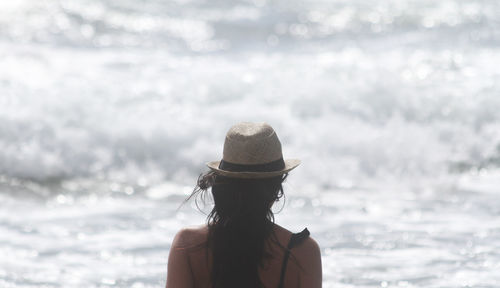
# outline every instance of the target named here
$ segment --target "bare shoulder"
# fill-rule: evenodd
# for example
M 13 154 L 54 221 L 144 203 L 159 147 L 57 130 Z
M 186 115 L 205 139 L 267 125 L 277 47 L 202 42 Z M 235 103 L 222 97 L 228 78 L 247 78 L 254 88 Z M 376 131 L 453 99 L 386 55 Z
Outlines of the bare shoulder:
M 307 255 L 313 253 L 318 253 L 319 255 L 320 250 L 319 246 L 315 239 L 309 235 L 301 244 L 294 248 L 294 251 L 296 251 L 296 253 Z M 284 244 L 284 246 L 286 246 L 292 234 L 292 232 L 287 229 L 276 224 L 275 225 L 275 232 L 280 240 L 280 242 Z
M 172 246 L 179 248 L 188 248 L 197 246 L 203 244 L 207 241 L 208 232 L 208 228 L 205 224 L 201 226 L 191 227 L 187 227 L 179 230 L 175 236 L 173 241 Z
M 297 257 L 302 257 L 300 256 L 307 257 L 320 257 L 320 248 L 317 242 L 313 237 L 309 236 L 298 246 L 295 249 L 295 253 Z
M 322 265 L 320 248 L 317 242 L 313 237 L 309 236 L 299 245 L 294 248 L 292 252 L 296 259 L 301 272 L 300 275 L 300 287 L 319 288 L 322 286 Z

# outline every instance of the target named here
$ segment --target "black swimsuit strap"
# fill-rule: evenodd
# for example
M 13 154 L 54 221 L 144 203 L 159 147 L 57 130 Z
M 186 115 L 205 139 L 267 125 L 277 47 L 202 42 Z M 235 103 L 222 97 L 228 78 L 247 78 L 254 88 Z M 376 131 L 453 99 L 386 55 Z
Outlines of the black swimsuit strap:
M 310 234 L 310 233 L 306 227 L 304 230 L 299 233 L 294 233 L 292 234 L 288 244 L 287 249 L 284 256 L 280 277 L 280 280 L 278 288 L 283 288 L 284 282 L 284 278 L 286 270 L 288 259 L 290 255 L 290 250 L 294 247 L 295 247 L 304 241 Z

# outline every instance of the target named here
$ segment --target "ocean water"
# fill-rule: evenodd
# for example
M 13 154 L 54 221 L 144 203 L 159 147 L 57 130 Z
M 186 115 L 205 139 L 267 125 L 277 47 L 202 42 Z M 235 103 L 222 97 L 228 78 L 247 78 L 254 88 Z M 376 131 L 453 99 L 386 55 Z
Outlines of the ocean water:
M 325 287 L 500 287 L 500 2 L 493 0 L 402 0 L 213 1 L 107 0 L 19 0 L 0 2 L 0 287 L 164 287 L 169 246 L 176 231 L 186 225 L 203 224 L 208 206 L 198 212 L 193 203 L 179 206 L 192 189 L 199 174 L 206 170 L 205 162 L 221 158 L 223 138 L 229 126 L 240 121 L 266 121 L 275 128 L 283 144 L 285 158 L 302 158 L 302 164 L 290 174 L 285 186 L 286 201 L 275 204 L 276 222 L 296 232 L 307 226 L 321 247 Z

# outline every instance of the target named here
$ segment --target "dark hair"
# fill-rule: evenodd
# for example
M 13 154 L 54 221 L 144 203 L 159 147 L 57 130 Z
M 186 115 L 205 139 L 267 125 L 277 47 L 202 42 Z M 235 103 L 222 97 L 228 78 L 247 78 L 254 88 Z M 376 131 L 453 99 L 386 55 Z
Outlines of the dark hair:
M 205 201 L 205 193 L 210 187 L 215 205 L 207 217 L 209 231 L 207 245 L 212 254 L 212 263 L 211 280 L 213 288 L 231 288 L 235 287 L 250 288 L 263 287 L 258 272 L 259 266 L 263 265 L 264 260 L 272 255 L 265 252 L 265 244 L 268 239 L 277 243 L 273 230 L 274 220 L 274 215 L 271 209 L 273 203 L 277 201 L 284 195 L 282 183 L 286 178 L 287 174 L 270 178 L 248 179 L 224 177 L 209 171 L 198 178 L 197 185 L 189 199 L 200 194 Z

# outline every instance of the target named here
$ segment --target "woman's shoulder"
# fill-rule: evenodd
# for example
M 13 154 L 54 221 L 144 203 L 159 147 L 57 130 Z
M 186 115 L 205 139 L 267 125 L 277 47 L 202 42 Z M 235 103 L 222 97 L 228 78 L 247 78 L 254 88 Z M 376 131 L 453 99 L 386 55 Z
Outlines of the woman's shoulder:
M 320 257 L 320 248 L 318 244 L 314 238 L 310 236 L 309 236 L 299 245 L 294 248 L 294 253 L 296 257 L 303 258 L 303 257 L 310 258 L 315 258 Z
M 174 238 L 172 245 L 173 247 L 182 248 L 189 248 L 198 246 L 206 243 L 208 234 L 208 227 L 205 225 L 201 225 L 203 226 L 187 227 L 183 228 L 177 232 Z
M 298 254 L 297 253 L 306 255 L 312 252 L 319 252 L 319 246 L 315 239 L 310 235 L 304 239 L 299 245 L 293 248 L 294 254 Z M 289 230 L 279 225 L 275 224 L 275 230 L 274 228 L 275 233 L 278 238 L 279 242 L 285 247 L 287 246 L 290 239 L 293 233 Z

